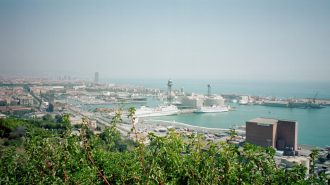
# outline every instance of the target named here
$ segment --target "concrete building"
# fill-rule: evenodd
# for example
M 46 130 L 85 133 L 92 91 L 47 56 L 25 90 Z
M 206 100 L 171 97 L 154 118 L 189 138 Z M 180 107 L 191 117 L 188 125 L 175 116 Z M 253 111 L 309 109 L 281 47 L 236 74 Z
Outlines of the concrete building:
M 99 72 L 95 72 L 94 77 L 94 83 L 98 84 L 99 82 Z
M 247 105 L 249 102 L 249 96 L 244 95 L 244 96 L 239 97 L 242 99 L 239 100 L 239 104 L 242 105 Z
M 78 125 L 82 124 L 82 117 L 80 116 L 70 116 L 69 118 L 71 125 Z
M 281 120 L 265 118 L 257 118 L 246 122 L 246 142 L 254 144 L 265 147 L 271 146 L 279 150 L 284 150 L 297 151 L 297 134 L 298 136 L 297 129 L 298 123 L 295 121 Z
M 79 85 L 77 86 L 73 86 L 73 89 L 76 90 L 85 89 L 86 87 L 86 85 Z
M 298 128 L 297 127 L 298 123 L 295 121 L 282 120 L 278 120 L 277 133 L 276 139 L 277 138 L 276 148 L 279 150 L 283 150 L 287 147 L 292 147 L 293 151 L 297 151 L 297 132 Z
M 221 96 L 214 96 L 212 97 L 207 97 L 204 99 L 203 106 L 214 106 L 212 105 L 218 106 L 222 106 L 224 105 L 224 101 L 225 101 L 223 97 Z
M 189 108 L 197 108 L 202 107 L 204 102 L 203 97 L 199 96 L 191 95 L 193 96 L 186 96 L 180 97 L 180 99 L 182 107 Z
M 18 97 L 19 105 L 23 105 L 32 106 L 33 104 L 33 97 L 31 96 L 27 96 L 23 95 L 25 96 L 20 96 Z
M 310 165 L 310 159 L 308 157 L 302 156 L 297 156 L 291 157 L 293 156 L 285 156 L 281 157 L 281 163 L 285 165 L 286 168 L 291 168 L 295 166 L 296 165 L 300 165 L 304 166 L 307 170 L 306 171 L 306 175 L 310 174 L 309 173 Z

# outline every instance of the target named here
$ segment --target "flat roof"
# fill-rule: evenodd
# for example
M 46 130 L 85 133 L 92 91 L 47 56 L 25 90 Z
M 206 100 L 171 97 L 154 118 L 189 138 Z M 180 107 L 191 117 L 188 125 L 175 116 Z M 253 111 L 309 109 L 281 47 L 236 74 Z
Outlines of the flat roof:
M 281 119 L 281 120 L 270 118 L 256 118 L 252 119 L 246 122 L 252 122 L 260 124 L 266 124 L 270 125 L 271 124 L 275 124 L 279 122 L 280 121 L 296 122 L 297 124 L 297 121 L 293 120 L 289 120 Z
M 278 120 L 277 119 L 265 118 L 257 118 L 250 120 L 247 122 L 252 122 L 262 124 L 274 124 L 278 123 Z

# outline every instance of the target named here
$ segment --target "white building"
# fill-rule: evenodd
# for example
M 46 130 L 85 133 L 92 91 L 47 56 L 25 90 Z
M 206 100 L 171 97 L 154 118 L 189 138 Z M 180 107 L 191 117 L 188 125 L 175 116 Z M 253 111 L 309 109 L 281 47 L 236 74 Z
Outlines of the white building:
M 216 96 L 214 97 L 206 97 L 204 100 L 204 106 L 214 106 L 212 105 L 219 106 L 223 106 L 224 104 L 225 99 L 221 96 Z
M 306 167 L 307 171 L 306 169 L 306 174 L 310 173 L 309 172 L 310 164 L 310 159 L 308 157 L 300 156 L 282 156 L 281 159 L 281 163 L 284 164 L 285 164 L 286 168 L 291 168 L 296 165 L 301 165 L 305 167 Z
M 97 121 L 95 120 L 90 120 L 89 123 L 89 128 L 93 130 L 95 130 L 97 127 Z
M 26 105 L 30 106 L 33 105 L 33 97 L 31 96 L 19 96 L 18 99 L 20 105 Z
M 239 104 L 244 105 L 248 104 L 249 102 L 249 96 L 243 95 L 245 96 L 241 96 L 241 101 L 240 99 Z
M 2 118 L 6 118 L 6 115 L 0 113 L 0 120 Z
M 79 86 L 73 86 L 74 91 L 75 90 L 84 89 L 86 88 L 86 85 L 81 85 Z
M 190 96 L 185 96 L 181 97 L 180 102 L 181 102 L 181 106 L 183 107 L 192 108 L 198 108 L 203 106 L 204 100 L 204 96 L 198 95 L 192 95 Z

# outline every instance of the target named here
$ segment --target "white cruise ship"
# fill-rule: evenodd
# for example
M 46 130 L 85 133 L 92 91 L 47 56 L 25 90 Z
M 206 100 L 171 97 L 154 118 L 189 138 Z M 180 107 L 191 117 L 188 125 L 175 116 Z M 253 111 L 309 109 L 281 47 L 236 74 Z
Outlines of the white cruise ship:
M 154 108 L 147 107 L 143 106 L 141 108 L 137 109 L 135 113 L 136 117 L 150 117 L 161 116 L 174 115 L 179 113 L 179 109 L 175 106 L 174 105 L 171 105 L 167 106 L 161 106 Z
M 227 112 L 231 109 L 230 108 L 229 106 L 202 106 L 204 107 L 200 107 L 197 111 L 194 112 L 199 113 L 212 113 Z

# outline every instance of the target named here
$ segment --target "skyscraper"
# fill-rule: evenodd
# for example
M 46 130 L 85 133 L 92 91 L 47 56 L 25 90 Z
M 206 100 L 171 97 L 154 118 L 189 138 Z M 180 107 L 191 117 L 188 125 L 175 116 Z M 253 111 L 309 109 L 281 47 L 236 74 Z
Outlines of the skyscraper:
M 95 72 L 94 79 L 94 83 L 98 84 L 99 82 L 99 72 Z

